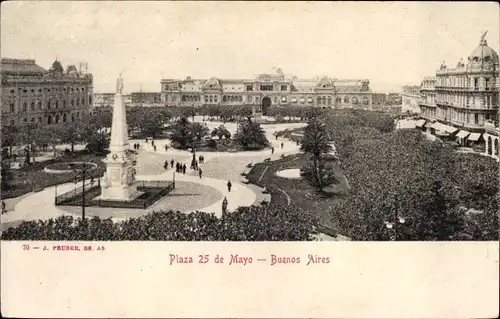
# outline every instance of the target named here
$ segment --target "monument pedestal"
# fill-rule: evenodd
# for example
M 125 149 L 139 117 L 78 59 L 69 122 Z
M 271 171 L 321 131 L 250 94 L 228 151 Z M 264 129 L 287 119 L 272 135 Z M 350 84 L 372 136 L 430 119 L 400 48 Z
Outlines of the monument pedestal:
M 125 201 L 132 201 L 142 194 L 137 189 L 137 183 L 134 179 L 133 174 L 133 167 L 131 163 L 128 159 L 113 159 L 113 155 L 110 154 L 112 158 L 108 158 L 103 161 L 106 165 L 107 168 L 104 176 L 101 181 L 101 193 L 100 200 Z

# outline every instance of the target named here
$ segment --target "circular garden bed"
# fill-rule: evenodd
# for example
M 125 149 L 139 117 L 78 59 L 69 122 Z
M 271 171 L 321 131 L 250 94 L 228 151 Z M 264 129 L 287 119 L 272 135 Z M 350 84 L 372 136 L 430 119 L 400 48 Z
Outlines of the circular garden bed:
M 44 168 L 44 171 L 48 173 L 60 174 L 63 173 L 70 173 L 74 171 L 75 170 L 80 170 L 86 167 L 88 169 L 93 170 L 97 168 L 97 164 L 90 162 L 67 162 L 63 163 L 57 163 L 49 165 Z

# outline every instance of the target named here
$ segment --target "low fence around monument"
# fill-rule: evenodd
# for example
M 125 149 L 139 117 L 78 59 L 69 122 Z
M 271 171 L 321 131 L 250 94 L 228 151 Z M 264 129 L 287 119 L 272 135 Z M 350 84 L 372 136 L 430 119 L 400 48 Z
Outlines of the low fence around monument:
M 83 185 L 76 188 L 70 191 L 64 193 L 60 195 L 57 195 L 57 184 L 56 186 L 56 190 L 55 205 L 62 205 L 68 202 L 69 202 L 78 196 L 82 195 L 83 191 Z M 92 191 L 97 188 L 100 188 L 100 181 L 101 180 L 97 179 L 97 183 L 91 182 L 89 180 L 89 183 L 85 183 L 85 192 L 89 192 Z
M 93 199 L 87 197 L 87 194 L 94 193 L 90 196 L 95 196 L 100 195 L 100 180 L 96 184 L 90 183 L 85 183 L 85 205 L 88 206 L 109 207 L 116 208 L 129 208 L 144 209 L 148 207 L 165 196 L 175 188 L 175 184 L 170 181 L 137 181 L 137 190 L 143 193 L 136 199 L 129 201 L 101 200 L 97 198 Z M 77 200 L 83 196 L 83 186 L 80 186 L 72 190 L 59 195 L 56 194 L 55 201 L 55 205 L 81 206 L 81 200 Z

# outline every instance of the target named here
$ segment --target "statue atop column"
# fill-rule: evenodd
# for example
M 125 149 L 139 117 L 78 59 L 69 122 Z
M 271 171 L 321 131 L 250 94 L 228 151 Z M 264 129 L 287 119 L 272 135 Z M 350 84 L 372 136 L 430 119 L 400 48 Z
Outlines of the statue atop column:
M 116 94 L 120 94 L 120 96 L 123 92 L 123 86 L 124 80 L 121 73 L 117 79 L 116 86 Z

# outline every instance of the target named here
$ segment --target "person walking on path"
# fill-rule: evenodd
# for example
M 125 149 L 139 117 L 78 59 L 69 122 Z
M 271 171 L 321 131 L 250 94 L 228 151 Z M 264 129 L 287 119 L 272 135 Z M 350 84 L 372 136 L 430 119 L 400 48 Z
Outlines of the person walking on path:
M 165 144 L 165 151 L 168 151 L 168 146 L 169 145 Z
M 202 163 L 202 157 L 200 154 L 198 158 L 199 163 Z
M 153 145 L 153 146 L 155 153 L 157 149 L 156 145 Z
M 183 166 L 183 174 L 187 173 L 186 172 L 187 167 L 185 163 Z
M 148 138 L 146 138 L 145 141 L 146 145 L 148 142 Z
M 177 161 L 176 166 L 176 172 L 179 173 L 180 169 L 180 167 L 179 169 L 180 165 Z
M 200 167 L 199 172 L 199 176 L 201 180 L 202 177 L 202 170 Z
M 174 162 L 173 158 L 170 162 L 171 166 L 171 168 L 173 168 Z
M 272 154 L 274 154 L 274 147 L 271 148 Z
M 229 193 L 231 190 L 232 185 L 231 181 L 228 181 L 227 185 L 228 191 Z
M 164 164 L 164 169 L 167 170 L 168 170 L 168 165 L 169 167 L 168 160 L 166 160 Z
M 226 213 L 227 211 L 228 202 L 226 197 L 224 197 L 224 199 L 222 203 L 222 209 L 223 213 Z
M 283 149 L 284 143 L 282 141 L 281 145 L 281 149 Z
M 3 214 L 7 213 L 6 206 L 5 202 L 2 200 L 1 205 L 1 214 Z

